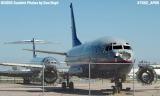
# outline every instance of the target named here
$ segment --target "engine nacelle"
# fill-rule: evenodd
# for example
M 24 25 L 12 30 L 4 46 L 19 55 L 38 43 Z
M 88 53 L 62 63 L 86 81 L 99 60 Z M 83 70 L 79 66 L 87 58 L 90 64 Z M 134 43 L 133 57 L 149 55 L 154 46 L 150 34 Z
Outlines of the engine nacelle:
M 58 78 L 58 73 L 56 69 L 52 68 L 45 68 L 44 73 L 44 81 L 47 83 L 55 83 Z
M 58 76 L 58 72 L 56 66 L 58 62 L 55 58 L 51 57 L 48 57 L 44 58 L 43 62 L 45 66 L 44 73 L 44 81 L 47 83 L 55 83 L 57 81 L 59 74 Z
M 150 66 L 139 66 L 139 69 L 137 73 L 136 74 L 137 76 L 137 80 L 145 84 L 152 84 L 152 83 L 157 81 L 157 77 L 156 73 L 152 67 Z

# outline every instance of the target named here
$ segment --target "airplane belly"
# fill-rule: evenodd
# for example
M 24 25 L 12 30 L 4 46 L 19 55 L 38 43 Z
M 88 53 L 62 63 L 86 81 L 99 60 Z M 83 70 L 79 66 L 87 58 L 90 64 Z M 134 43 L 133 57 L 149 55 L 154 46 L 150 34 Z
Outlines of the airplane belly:
M 90 70 L 91 74 L 91 78 L 111 78 L 116 75 L 123 76 L 125 75 L 126 76 L 130 71 L 133 65 L 134 64 L 91 64 L 90 66 L 91 70 L 90 68 L 91 72 Z M 79 65 L 71 66 L 69 70 L 69 73 L 72 75 L 80 77 L 89 77 L 89 65 L 87 64 L 83 64 Z

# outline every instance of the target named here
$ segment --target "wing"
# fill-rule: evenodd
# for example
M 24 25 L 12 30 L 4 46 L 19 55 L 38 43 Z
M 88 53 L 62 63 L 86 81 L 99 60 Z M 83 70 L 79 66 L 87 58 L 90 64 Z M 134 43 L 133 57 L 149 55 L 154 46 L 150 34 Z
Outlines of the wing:
M 0 65 L 7 66 L 14 66 L 25 67 L 38 68 L 42 68 L 44 66 L 39 64 L 38 64 L 24 63 L 0 63 Z
M 59 52 L 49 51 L 39 50 L 35 50 L 35 52 L 44 53 L 50 54 L 54 54 L 66 56 L 68 54 L 64 52 Z M 33 51 L 32 49 L 31 49 L 24 49 L 22 50 Z
M 9 70 L 11 71 L 0 71 L 0 76 L 4 76 L 15 77 L 28 77 L 33 75 L 35 73 L 32 71 L 24 71 L 19 70 L 17 71 L 18 70 L 14 71 Z
M 7 71 L 0 71 L 0 76 L 4 76 L 17 77 L 28 77 L 32 76 L 34 76 L 32 75 L 36 73 L 30 70 L 9 70 Z M 37 64 L 23 63 L 0 63 L 0 65 L 5 66 L 17 66 L 21 67 L 34 68 L 43 68 L 43 65 Z

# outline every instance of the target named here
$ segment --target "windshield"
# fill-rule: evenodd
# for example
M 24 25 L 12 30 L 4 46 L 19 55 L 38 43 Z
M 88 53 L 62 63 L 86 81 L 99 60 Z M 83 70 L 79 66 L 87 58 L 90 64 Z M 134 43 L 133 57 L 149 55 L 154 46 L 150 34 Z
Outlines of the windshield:
M 124 49 L 131 50 L 131 46 L 127 45 L 109 45 L 105 47 L 105 51 L 115 50 Z
M 117 46 L 113 46 L 113 49 L 122 49 L 122 45 L 115 45 Z

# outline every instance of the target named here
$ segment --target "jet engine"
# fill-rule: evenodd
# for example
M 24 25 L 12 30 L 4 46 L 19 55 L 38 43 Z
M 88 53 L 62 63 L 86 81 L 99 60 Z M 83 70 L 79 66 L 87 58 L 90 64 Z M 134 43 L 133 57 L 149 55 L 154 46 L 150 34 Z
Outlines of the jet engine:
M 152 67 L 147 65 L 145 66 L 139 66 L 139 69 L 136 74 L 137 76 L 137 80 L 145 84 L 152 84 L 152 83 L 157 81 L 157 77 L 156 73 Z
M 44 81 L 47 83 L 55 83 L 58 78 L 58 72 L 56 66 L 58 63 L 58 62 L 55 58 L 51 57 L 47 57 L 43 59 L 43 62 L 45 66 L 44 71 Z

